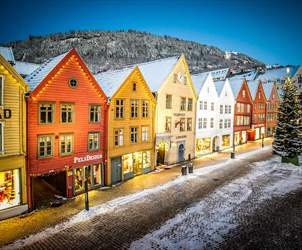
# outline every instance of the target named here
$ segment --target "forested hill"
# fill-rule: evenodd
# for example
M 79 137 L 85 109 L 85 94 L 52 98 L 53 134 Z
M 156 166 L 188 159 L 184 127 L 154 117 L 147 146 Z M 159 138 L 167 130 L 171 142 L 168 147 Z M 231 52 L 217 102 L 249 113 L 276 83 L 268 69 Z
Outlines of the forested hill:
M 190 70 L 194 73 L 220 68 L 229 67 L 237 71 L 264 66 L 262 63 L 244 54 L 234 52 L 228 53 L 216 47 L 205 45 L 195 42 L 183 40 L 168 36 L 159 36 L 144 32 L 140 32 L 132 30 L 126 31 L 73 31 L 62 33 L 58 33 L 45 36 L 30 36 L 27 40 L 11 42 L 2 45 L 13 47 L 15 58 L 17 60 L 36 63 L 42 63 L 47 59 L 65 52 L 74 47 L 78 51 L 90 68 L 95 73 L 106 70 L 120 68 L 126 65 L 139 63 L 151 60 L 178 55 L 184 53 L 190 66 Z

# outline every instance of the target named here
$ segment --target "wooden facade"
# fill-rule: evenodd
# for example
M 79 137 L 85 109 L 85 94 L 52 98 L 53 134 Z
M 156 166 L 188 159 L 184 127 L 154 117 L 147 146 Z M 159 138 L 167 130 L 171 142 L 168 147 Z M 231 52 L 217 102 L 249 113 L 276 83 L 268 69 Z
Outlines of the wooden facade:
M 26 180 L 26 166 L 25 162 L 26 158 L 26 108 L 25 95 L 28 90 L 28 86 L 22 78 L 6 60 L 0 55 L 0 219 L 16 215 L 25 212 L 28 208 L 27 203 Z
M 28 175 L 31 182 L 32 190 L 29 190 L 31 195 L 34 193 L 34 179 L 38 176 L 44 176 L 44 180 L 51 184 L 60 191 L 63 196 L 70 197 L 84 191 L 84 179 L 88 179 L 89 188 L 98 187 L 104 185 L 104 164 L 106 156 L 106 142 L 107 98 L 102 90 L 77 52 L 73 49 L 64 55 L 54 68 L 49 71 L 46 75 L 38 84 L 32 88 L 28 101 L 28 110 L 27 114 L 28 124 Z M 39 70 L 43 72 L 43 67 L 49 67 L 47 63 Z M 33 77 L 35 77 L 36 72 L 33 72 Z M 50 59 L 49 64 L 54 63 Z
M 277 125 L 278 114 L 278 110 L 280 102 L 280 98 L 278 92 L 277 93 L 277 88 L 275 84 L 272 84 L 271 92 L 270 93 L 268 97 L 267 95 L 266 114 L 266 136 L 271 136 L 275 133 L 275 129 Z

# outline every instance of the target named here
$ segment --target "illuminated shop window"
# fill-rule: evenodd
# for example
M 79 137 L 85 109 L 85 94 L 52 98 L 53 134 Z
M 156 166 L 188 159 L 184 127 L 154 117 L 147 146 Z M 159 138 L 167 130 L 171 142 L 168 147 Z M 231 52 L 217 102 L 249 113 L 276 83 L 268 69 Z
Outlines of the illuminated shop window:
M 89 121 L 92 122 L 100 122 L 101 114 L 101 106 L 99 105 L 90 105 L 90 114 Z
M 223 135 L 222 138 L 222 146 L 225 147 L 229 147 L 230 145 L 230 135 Z
M 93 176 L 93 184 L 96 185 L 100 185 L 102 183 L 101 178 L 101 165 L 99 164 L 94 164 L 93 166 L 92 164 Z
M 101 149 L 100 148 L 100 133 L 98 132 L 89 132 L 88 139 L 88 148 L 90 151 L 95 150 Z
M 200 138 L 196 140 L 196 148 L 197 154 L 202 154 L 211 152 L 211 138 L 209 137 L 207 138 Z
M 13 169 L 15 170 L 0 171 L 0 211 L 4 209 L 5 209 L 20 205 L 20 194 L 21 190 L 20 183 L 20 170 L 18 169 Z
M 150 151 L 145 151 L 142 153 L 143 161 L 143 168 L 150 168 L 151 166 L 151 155 Z
M 83 167 L 81 168 L 74 169 L 74 188 L 75 192 L 79 192 L 84 191 L 84 169 Z
M 39 118 L 40 124 L 50 124 L 54 122 L 54 109 L 55 105 L 50 103 L 40 103 L 39 106 Z
M 73 118 L 74 106 L 73 104 L 61 104 L 61 122 L 64 123 L 71 123 L 73 122 Z
M 127 155 L 123 155 L 122 158 L 123 174 L 132 173 L 133 171 L 133 155 L 131 154 L 125 154 Z

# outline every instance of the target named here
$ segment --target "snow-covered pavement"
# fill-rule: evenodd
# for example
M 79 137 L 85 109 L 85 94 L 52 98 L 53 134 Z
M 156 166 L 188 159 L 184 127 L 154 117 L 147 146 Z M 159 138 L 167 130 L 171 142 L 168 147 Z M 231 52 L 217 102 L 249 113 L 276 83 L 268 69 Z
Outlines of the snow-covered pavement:
M 302 168 L 287 164 L 281 164 L 279 158 L 275 157 L 267 161 L 259 162 L 255 163 L 251 171 L 246 175 L 240 178 L 234 180 L 218 189 L 200 201 L 176 216 L 165 223 L 157 230 L 146 235 L 141 239 L 136 241 L 131 244 L 130 249 L 214 249 L 220 246 L 223 242 L 225 237 L 241 223 L 241 211 L 252 213 L 264 202 L 279 196 L 283 196 L 295 190 L 302 188 Z

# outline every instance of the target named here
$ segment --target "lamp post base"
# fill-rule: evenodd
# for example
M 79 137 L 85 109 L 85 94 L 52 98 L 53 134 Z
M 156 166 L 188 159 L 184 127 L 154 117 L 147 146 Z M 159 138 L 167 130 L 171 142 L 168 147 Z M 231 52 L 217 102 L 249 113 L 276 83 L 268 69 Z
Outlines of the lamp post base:
M 235 153 L 233 152 L 231 152 L 231 159 L 235 159 Z

